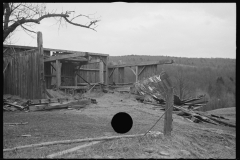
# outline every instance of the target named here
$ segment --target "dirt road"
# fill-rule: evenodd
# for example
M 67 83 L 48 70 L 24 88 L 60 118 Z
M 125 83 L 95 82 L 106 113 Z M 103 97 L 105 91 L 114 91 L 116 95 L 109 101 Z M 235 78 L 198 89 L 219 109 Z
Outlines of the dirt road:
M 4 138 L 3 148 L 7 148 L 36 143 L 60 140 L 77 139 L 81 138 L 120 135 L 115 133 L 111 126 L 111 118 L 117 113 L 123 111 L 128 113 L 133 118 L 133 128 L 126 134 L 132 134 L 145 133 L 161 115 L 163 111 L 157 109 L 153 109 L 154 106 L 143 104 L 136 101 L 132 95 L 117 93 L 112 94 L 94 93 L 89 96 L 96 99 L 99 104 L 92 104 L 82 110 L 60 110 L 29 112 L 4 112 L 3 117 L 4 123 L 25 122 L 29 123 L 25 125 L 14 126 L 4 125 L 3 132 L 3 140 Z M 173 127 L 172 136 L 168 138 L 163 136 L 155 137 L 142 137 L 127 139 L 121 139 L 102 142 L 94 145 L 56 158 L 224 158 L 228 159 L 236 158 L 236 133 L 235 128 L 221 126 L 217 126 L 209 124 L 199 124 L 190 122 L 177 115 L 173 115 Z M 26 149 L 19 151 L 4 152 L 4 158 L 36 158 L 45 157 L 50 154 L 78 146 L 83 144 L 72 144 L 68 145 L 59 145 L 37 148 Z M 235 122 L 235 108 L 227 108 L 222 114 L 229 112 L 228 117 Z M 151 130 L 163 132 L 163 119 Z M 32 135 L 29 137 L 23 137 L 20 135 Z

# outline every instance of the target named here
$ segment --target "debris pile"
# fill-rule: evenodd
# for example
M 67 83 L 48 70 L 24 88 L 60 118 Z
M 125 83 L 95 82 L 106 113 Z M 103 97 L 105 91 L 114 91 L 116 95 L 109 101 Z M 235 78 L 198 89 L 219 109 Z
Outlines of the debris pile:
M 28 104 L 28 100 L 24 99 L 19 98 L 21 97 L 10 95 L 3 95 L 3 111 L 15 111 L 24 110 Z
M 132 89 L 136 95 L 136 99 L 142 103 L 154 105 L 161 109 L 165 110 L 165 103 L 166 105 L 165 97 L 167 92 L 168 84 L 165 80 L 169 77 L 168 76 L 165 72 L 162 72 L 161 74 L 150 77 L 134 83 L 134 89 Z M 223 125 L 233 127 L 235 127 L 235 125 L 230 123 L 225 120 L 229 120 L 228 119 L 221 116 L 213 115 L 208 115 L 203 112 L 198 111 L 196 110 L 207 104 L 207 100 L 205 96 L 206 95 L 201 95 L 196 98 L 194 98 L 182 100 L 176 95 L 174 95 L 174 100 L 173 111 L 176 111 L 178 115 L 183 117 L 192 122 L 198 123 L 200 122 L 205 123 L 209 123 L 217 125 Z
M 62 94 L 57 93 L 57 91 L 49 91 L 48 89 L 48 94 L 53 98 L 43 99 L 38 99 L 28 100 L 22 99 L 18 96 L 6 95 L 3 96 L 3 111 L 27 111 L 25 112 L 32 111 L 52 110 L 55 109 L 76 109 L 78 110 L 86 107 L 90 104 L 97 104 L 97 103 L 96 99 L 88 98 L 76 95 L 73 97 L 69 96 L 65 96 Z

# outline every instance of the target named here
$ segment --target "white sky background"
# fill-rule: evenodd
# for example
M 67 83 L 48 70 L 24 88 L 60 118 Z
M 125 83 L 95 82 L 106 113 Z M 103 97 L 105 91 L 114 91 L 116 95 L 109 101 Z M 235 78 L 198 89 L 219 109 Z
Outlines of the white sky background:
M 67 27 L 61 27 L 59 31 L 54 18 L 44 19 L 40 25 L 35 26 L 35 31 L 41 31 L 43 34 L 43 46 L 49 48 L 71 50 L 109 54 L 110 56 L 129 55 L 157 55 L 181 57 L 200 57 L 209 58 L 213 57 L 230 58 L 236 58 L 236 3 L 131 3 L 117 2 L 115 3 L 48 3 L 46 8 L 50 11 L 56 9 L 60 12 L 64 10 L 76 11 L 75 15 L 78 14 L 90 14 L 95 13 L 95 17 L 100 17 L 101 21 L 98 23 L 97 32 L 92 30 L 75 26 L 68 24 Z M 29 37 L 20 27 L 15 34 L 13 41 L 15 45 L 36 46 L 38 41 Z M 85 23 L 85 18 L 77 18 L 81 21 L 75 21 Z

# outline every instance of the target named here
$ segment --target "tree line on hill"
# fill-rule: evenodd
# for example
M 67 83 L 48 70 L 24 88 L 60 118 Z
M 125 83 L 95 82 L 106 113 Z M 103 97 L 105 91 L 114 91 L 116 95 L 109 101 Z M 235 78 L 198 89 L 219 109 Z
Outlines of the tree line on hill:
M 137 64 L 141 62 L 151 61 L 155 61 L 165 59 L 174 60 L 174 64 L 158 65 L 157 73 L 160 73 L 162 71 L 166 71 L 173 83 L 174 87 L 174 91 L 181 99 L 185 99 L 197 96 L 203 94 L 205 94 L 209 102 L 205 107 L 201 108 L 202 111 L 213 110 L 213 109 L 231 107 L 235 107 L 236 83 L 235 79 L 236 77 L 236 59 L 216 58 L 185 58 L 179 57 L 157 56 L 151 56 L 129 55 L 127 56 L 110 56 L 109 60 L 111 64 Z M 125 68 L 125 80 L 126 83 L 135 81 L 135 76 L 129 68 Z

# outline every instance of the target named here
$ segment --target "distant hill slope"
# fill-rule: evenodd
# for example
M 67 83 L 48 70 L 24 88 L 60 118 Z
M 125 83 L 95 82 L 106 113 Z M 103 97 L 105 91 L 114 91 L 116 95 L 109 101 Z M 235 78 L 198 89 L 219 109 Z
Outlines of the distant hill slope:
M 174 60 L 174 64 L 158 65 L 158 74 L 162 71 L 166 71 L 172 80 L 175 88 L 175 93 L 179 96 L 180 92 L 181 83 L 179 82 L 184 83 L 185 92 L 185 98 L 189 96 L 195 96 L 201 94 L 208 94 L 211 98 L 209 104 L 212 106 L 211 109 L 214 109 L 226 107 L 231 107 L 235 106 L 235 99 L 236 79 L 235 81 L 236 73 L 236 59 L 218 58 L 191 58 L 179 57 L 157 56 L 135 55 L 129 55 L 125 56 L 110 56 L 109 59 L 110 63 L 115 64 L 137 64 L 141 62 L 164 60 L 162 59 Z M 124 83 L 135 82 L 135 76 L 129 68 L 125 68 L 125 72 Z M 118 76 L 116 72 L 113 73 L 114 77 Z M 221 80 L 221 84 L 217 83 L 220 78 Z M 187 96 L 187 92 L 190 94 Z
M 138 55 L 129 55 L 125 56 L 110 56 L 108 61 L 117 62 L 121 61 L 127 64 L 136 64 L 140 62 L 147 61 L 154 61 L 164 59 L 171 59 L 175 61 L 175 64 L 180 64 L 192 66 L 205 67 L 235 67 L 236 63 L 236 59 L 218 58 L 192 58 L 178 57 L 160 56 L 156 56 Z

